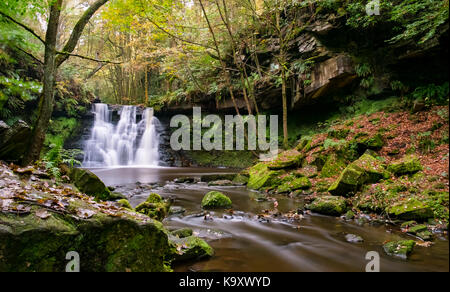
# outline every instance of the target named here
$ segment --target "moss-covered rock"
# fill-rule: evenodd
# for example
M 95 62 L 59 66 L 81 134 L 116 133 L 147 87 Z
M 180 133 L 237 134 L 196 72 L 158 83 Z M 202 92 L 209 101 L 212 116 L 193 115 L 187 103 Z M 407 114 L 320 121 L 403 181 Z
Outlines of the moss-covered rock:
M 208 186 L 233 186 L 235 185 L 232 181 L 228 180 L 220 180 L 216 181 L 213 181 L 208 183 Z
M 267 165 L 263 163 L 259 163 L 253 167 L 249 170 L 249 175 L 248 188 L 258 190 L 265 187 L 272 187 L 281 184 L 279 177 L 282 173 L 281 171 L 270 170 Z
M 341 195 L 348 196 L 351 194 L 356 192 L 363 185 L 367 183 L 373 183 L 377 182 L 383 178 L 387 176 L 385 169 L 382 163 L 370 155 L 364 153 L 360 158 L 349 165 L 344 170 L 336 181 L 332 184 L 328 190 L 331 194 L 336 195 Z
M 430 218 L 433 218 L 434 216 L 432 209 L 424 202 L 418 200 L 414 198 L 409 199 L 403 202 L 399 202 L 392 206 L 387 208 L 388 215 L 401 220 L 407 220 L 424 221 Z
M 134 210 L 133 208 L 127 199 L 120 199 L 120 200 L 116 202 L 122 207 L 130 210 Z
M 300 166 L 305 155 L 301 153 L 296 150 L 290 150 L 282 153 L 278 155 L 279 156 L 267 165 L 270 170 L 279 170 L 294 167 Z
M 339 216 L 345 213 L 347 209 L 347 205 L 345 199 L 341 197 L 331 196 L 323 196 L 315 199 L 312 203 L 305 206 L 307 210 L 308 209 L 314 212 L 325 215 L 335 216 Z
M 308 152 L 311 148 L 312 138 L 308 136 L 306 136 L 301 138 L 298 144 L 295 148 L 297 151 L 302 152 Z
M 350 132 L 350 130 L 345 128 L 341 128 L 343 129 L 332 129 L 328 131 L 328 138 L 333 138 L 341 140 L 342 139 L 346 139 Z
M 103 214 L 96 214 L 92 218 L 83 220 L 74 220 L 71 215 L 50 212 L 51 216 L 46 219 L 37 219 L 36 215 L 34 207 L 30 214 L 23 216 L 0 213 L 0 271 L 37 272 L 64 272 L 67 264 L 66 253 L 73 251 L 80 253 L 80 271 L 85 272 L 123 272 L 127 271 L 158 272 L 169 270 L 165 264 L 165 259 L 170 249 L 167 233 L 161 224 L 155 221 L 138 219 L 114 217 Z
M 329 155 L 324 165 L 321 170 L 320 177 L 325 178 L 327 178 L 335 176 L 339 174 L 345 169 L 346 165 L 345 161 L 337 155 L 336 154 L 333 154 Z
M 398 257 L 403 259 L 407 259 L 414 249 L 415 243 L 413 240 L 403 240 L 405 241 L 401 241 L 389 242 L 383 245 L 383 248 L 386 253 L 387 254 L 391 256 Z
M 191 260 L 206 258 L 210 257 L 214 255 L 214 251 L 212 247 L 206 242 L 204 240 L 194 236 L 191 236 L 182 238 L 174 237 L 170 237 L 170 241 L 172 246 L 170 258 L 174 262 L 181 262 Z
M 355 138 L 356 140 L 357 146 L 358 148 L 358 152 L 362 153 L 368 149 L 375 150 L 380 150 L 384 145 L 383 135 L 379 134 L 379 133 L 375 135 L 370 137 L 371 136 L 361 136 L 357 138 Z
M 230 208 L 232 207 L 232 202 L 230 198 L 221 193 L 216 191 L 212 191 L 212 192 L 207 193 L 204 197 L 202 201 L 202 208 L 207 209 Z
M 249 181 L 249 176 L 247 175 L 241 174 L 237 174 L 234 178 L 232 182 L 236 185 L 247 185 Z
M 422 170 L 423 168 L 421 164 L 419 159 L 414 155 L 408 155 L 398 160 L 393 162 L 389 165 L 388 170 L 389 171 L 396 175 L 398 175 L 413 174 Z
M 305 190 L 311 188 L 312 184 L 308 178 L 306 177 L 300 177 L 288 176 L 288 177 L 284 179 L 284 183 L 277 187 L 277 192 L 282 193 L 291 192 L 297 190 Z
M 171 234 L 178 237 L 179 238 L 184 238 L 189 237 L 193 235 L 193 230 L 189 228 L 183 228 L 171 232 Z
M 360 186 L 365 182 L 366 178 L 364 170 L 354 165 L 350 164 L 341 174 L 337 180 L 329 187 L 328 192 L 334 195 L 338 195 L 349 196 L 357 191 Z
M 88 170 L 78 168 L 74 168 L 69 170 L 69 175 L 72 181 L 79 190 L 84 193 L 91 196 L 95 197 L 97 200 L 101 200 L 105 201 L 113 199 L 111 192 L 106 186 L 95 174 Z
M 165 201 L 157 194 L 152 193 L 147 199 L 146 201 L 140 204 L 135 208 L 136 212 L 144 214 L 151 218 L 155 220 L 161 221 L 168 215 L 170 207 L 170 203 L 166 201 Z

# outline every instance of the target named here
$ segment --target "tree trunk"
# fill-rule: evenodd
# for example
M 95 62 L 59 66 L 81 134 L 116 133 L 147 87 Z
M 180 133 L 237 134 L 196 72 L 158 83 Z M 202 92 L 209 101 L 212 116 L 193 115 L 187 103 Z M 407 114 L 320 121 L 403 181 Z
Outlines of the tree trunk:
M 50 14 L 47 28 L 45 44 L 44 74 L 43 83 L 43 94 L 40 99 L 39 106 L 39 111 L 38 118 L 34 127 L 30 143 L 30 147 L 28 152 L 22 162 L 25 166 L 39 159 L 41 150 L 44 142 L 47 129 L 53 112 L 54 94 L 54 88 L 56 72 L 55 59 L 56 61 L 56 45 L 59 22 L 62 4 L 62 0 L 57 0 L 52 3 L 50 7 Z

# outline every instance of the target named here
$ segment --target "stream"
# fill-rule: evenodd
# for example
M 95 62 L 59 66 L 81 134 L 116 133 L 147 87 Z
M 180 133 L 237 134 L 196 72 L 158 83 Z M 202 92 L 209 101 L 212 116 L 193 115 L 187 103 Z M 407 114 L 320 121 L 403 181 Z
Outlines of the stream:
M 368 262 L 365 258 L 367 252 L 376 250 L 380 255 L 380 268 L 381 272 L 398 271 L 449 271 L 449 244 L 447 236 L 436 235 L 436 239 L 431 247 L 416 247 L 408 261 L 387 256 L 382 249 L 383 242 L 390 240 L 415 239 L 392 226 L 364 224 L 332 217 L 313 214 L 304 216 L 302 220 L 290 220 L 281 216 L 261 219 L 257 215 L 274 208 L 273 201 L 260 202 L 253 199 L 259 194 L 244 187 L 210 187 L 205 183 L 173 183 L 174 179 L 181 177 L 192 177 L 199 178 L 206 175 L 230 173 L 228 169 L 124 167 L 115 168 L 98 168 L 90 169 L 109 186 L 114 186 L 118 192 L 127 196 L 134 207 L 145 200 L 151 192 L 155 192 L 166 198 L 170 198 L 174 201 L 173 206 L 181 207 L 186 210 L 184 214 L 171 216 L 165 219 L 163 223 L 169 230 L 187 227 L 193 229 L 196 235 L 206 240 L 215 250 L 215 255 L 210 259 L 194 262 L 187 262 L 174 267 L 174 271 L 217 272 L 273 272 L 296 271 L 348 271 L 363 272 Z M 201 201 L 204 195 L 211 190 L 218 190 L 229 196 L 233 202 L 233 215 L 226 211 L 211 211 L 207 217 L 201 208 Z M 278 211 L 285 213 L 302 207 L 302 198 L 294 199 L 279 194 L 276 198 L 279 204 Z M 364 239 L 364 243 L 350 243 L 345 240 L 345 234 L 356 234 Z

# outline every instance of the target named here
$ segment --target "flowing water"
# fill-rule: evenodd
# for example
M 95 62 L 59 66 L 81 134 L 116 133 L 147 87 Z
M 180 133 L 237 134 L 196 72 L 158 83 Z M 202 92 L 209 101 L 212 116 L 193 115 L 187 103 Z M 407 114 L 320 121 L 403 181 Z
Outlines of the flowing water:
M 116 125 L 112 122 L 112 113 L 106 104 L 96 103 L 93 107 L 93 111 L 95 115 L 95 120 L 91 132 L 91 136 L 89 140 L 85 142 L 84 153 L 83 167 L 97 167 L 138 166 L 158 166 L 159 160 L 158 146 L 159 142 L 158 134 L 156 130 L 156 126 L 159 122 L 157 118 L 153 116 L 153 109 L 149 108 L 145 110 L 141 120 L 138 122 L 137 106 L 123 106 L 120 112 L 120 119 Z
M 274 210 L 273 201 L 259 202 L 254 199 L 258 194 L 243 187 L 208 187 L 206 183 L 178 184 L 171 182 L 176 178 L 185 176 L 199 178 L 204 175 L 230 172 L 224 169 L 168 168 L 124 168 L 98 168 L 93 170 L 106 184 L 117 187 L 117 191 L 126 195 L 134 206 L 144 201 L 151 192 L 156 192 L 167 198 L 172 198 L 175 206 L 183 207 L 186 211 L 183 215 L 175 215 L 164 220 L 164 224 L 170 229 L 188 227 L 194 230 L 197 235 L 207 240 L 215 250 L 214 258 L 202 261 L 184 263 L 175 267 L 175 271 L 315 271 L 364 271 L 368 261 L 365 257 L 367 252 L 372 251 L 379 252 L 381 259 L 380 271 L 449 271 L 449 245 L 447 236 L 436 234 L 435 244 L 430 247 L 416 247 L 410 259 L 406 261 L 386 256 L 382 249 L 382 243 L 388 240 L 414 239 L 391 226 L 366 224 L 358 224 L 354 221 L 345 221 L 338 218 L 316 215 L 305 215 L 302 220 L 292 221 L 281 216 L 263 219 L 257 216 L 267 210 Z M 206 219 L 200 205 L 204 195 L 211 190 L 219 190 L 230 196 L 233 202 L 234 213 L 215 211 Z M 278 210 L 283 213 L 302 207 L 302 198 L 293 199 L 280 195 L 275 197 L 279 203 Z M 344 234 L 356 234 L 363 238 L 365 242 L 356 244 L 346 242 Z
M 281 215 L 266 217 L 258 215 L 265 213 L 283 214 L 303 207 L 303 198 L 290 198 L 280 195 L 275 197 L 279 206 L 275 209 L 274 201 L 263 201 L 257 200 L 261 195 L 242 187 L 210 187 L 205 183 L 177 184 L 173 182 L 176 178 L 189 177 L 199 180 L 204 175 L 233 173 L 226 169 L 179 168 L 149 167 L 158 165 L 158 119 L 154 117 L 152 109 L 146 109 L 140 118 L 136 107 L 126 106 L 120 109 L 120 120 L 113 122 L 111 110 L 104 104 L 94 104 L 95 119 L 90 138 L 85 144 L 85 155 L 83 166 L 92 169 L 107 185 L 116 187 L 116 191 L 126 195 L 134 206 L 144 201 L 152 191 L 174 201 L 174 206 L 185 208 L 185 213 L 166 218 L 163 223 L 170 229 L 188 227 L 194 230 L 195 234 L 207 240 L 215 250 L 215 255 L 210 259 L 201 261 L 184 263 L 175 267 L 175 271 L 356 271 L 364 271 L 367 264 L 366 255 L 368 251 L 377 251 L 381 257 L 381 271 L 449 271 L 449 245 L 447 235 L 436 234 L 434 245 L 430 247 L 416 247 L 410 259 L 406 261 L 387 256 L 382 249 L 383 242 L 390 240 L 412 239 L 411 237 L 402 233 L 395 227 L 383 224 L 359 223 L 338 218 L 315 215 L 306 215 L 300 220 L 293 220 Z M 233 202 L 233 213 L 216 211 L 205 214 L 201 207 L 201 201 L 204 195 L 211 190 L 218 190 L 229 196 Z M 356 234 L 364 239 L 363 243 L 350 243 L 345 240 L 345 234 Z

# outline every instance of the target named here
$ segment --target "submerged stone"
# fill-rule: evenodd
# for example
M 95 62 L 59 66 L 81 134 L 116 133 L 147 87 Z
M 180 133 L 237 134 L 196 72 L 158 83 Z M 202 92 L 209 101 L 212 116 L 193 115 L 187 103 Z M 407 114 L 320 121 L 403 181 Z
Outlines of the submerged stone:
M 345 237 L 346 241 L 350 243 L 359 243 L 364 242 L 363 238 L 360 236 L 352 234 L 346 234 Z
M 335 216 L 339 216 L 347 211 L 347 206 L 345 198 L 333 196 L 323 196 L 315 199 L 312 203 L 305 206 L 307 210 L 308 209 L 314 212 L 325 215 Z
M 202 201 L 202 208 L 207 209 L 232 208 L 232 203 L 231 199 L 223 194 L 223 193 L 215 191 L 211 192 L 207 193 L 204 197 Z

